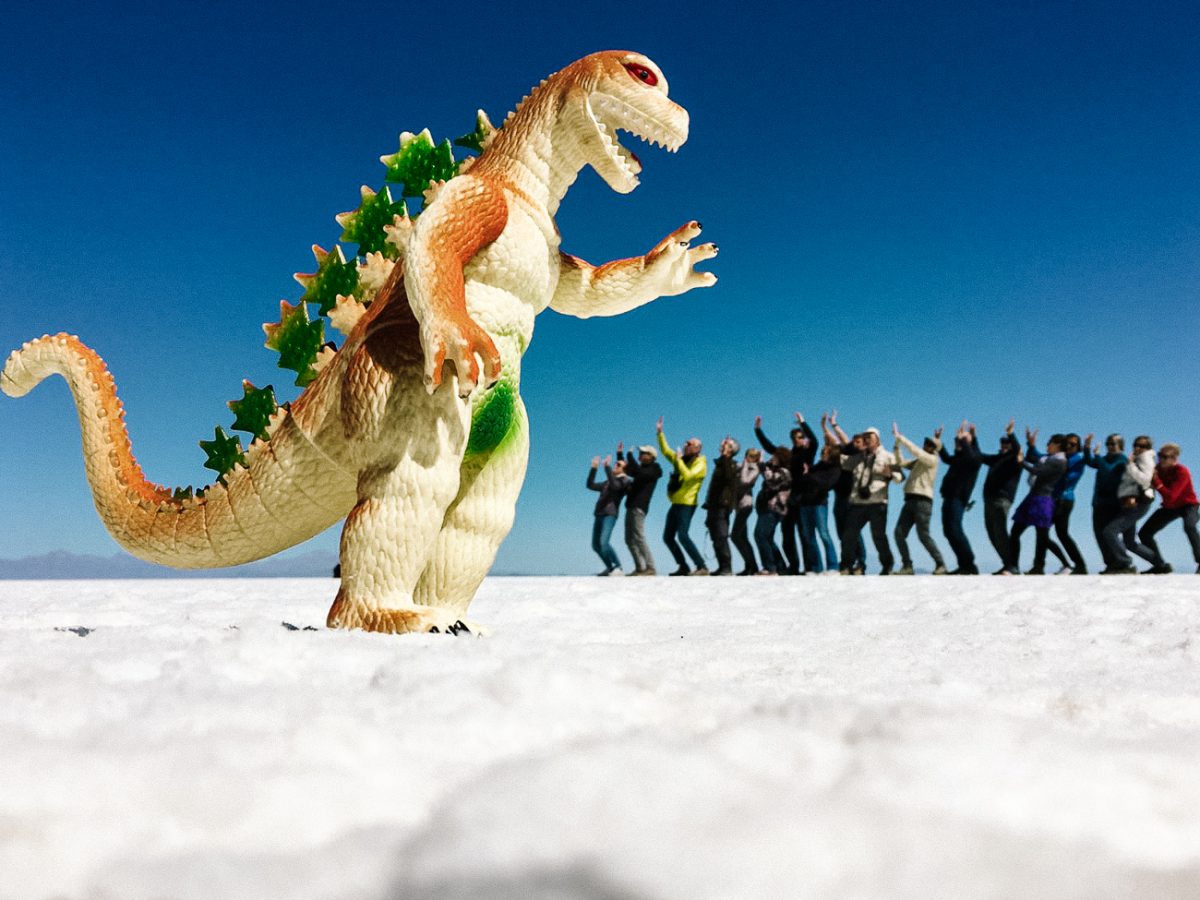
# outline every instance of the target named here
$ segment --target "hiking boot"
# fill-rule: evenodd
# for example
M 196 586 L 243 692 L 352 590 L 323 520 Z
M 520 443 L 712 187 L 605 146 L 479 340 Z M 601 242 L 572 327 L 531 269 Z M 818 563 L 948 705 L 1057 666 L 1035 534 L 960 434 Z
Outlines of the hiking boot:
M 1131 564 L 1127 565 L 1115 566 L 1105 570 L 1100 574 L 1104 575 L 1134 575 L 1139 574 L 1139 570 Z
M 683 576 L 687 576 L 691 574 L 691 570 L 685 566 L 681 566 L 676 570 L 668 574 L 670 577 Z
M 895 573 L 898 575 L 914 575 L 915 573 L 912 564 L 906 563 Z
M 879 576 L 890 576 L 892 573 L 892 569 L 889 567 L 884 567 L 879 571 Z
M 1174 571 L 1172 565 L 1166 562 L 1165 564 L 1152 566 L 1150 569 L 1146 570 L 1143 574 L 1161 575 L 1170 574 Z
M 944 564 L 938 564 L 933 571 L 932 575 L 946 575 L 950 574 L 949 570 L 945 566 Z
M 1045 570 L 1041 567 L 1034 567 L 1024 573 L 1027 575 L 1036 575 L 1038 576 L 1045 575 Z
M 619 567 L 614 567 L 614 568 L 602 574 L 604 574 L 609 577 L 625 577 L 625 572 Z
M 1075 567 L 1069 574 L 1076 575 L 1087 575 L 1090 573 L 1086 567 Z
M 734 574 L 730 568 L 719 568 L 719 569 L 711 573 L 714 576 L 731 576 Z
M 979 575 L 980 573 L 978 569 L 975 565 L 971 565 L 967 566 L 961 566 L 948 573 L 952 575 Z
M 705 567 L 700 567 L 688 573 L 692 576 L 709 576 L 710 574 L 709 570 Z
M 756 575 L 759 570 L 755 569 L 746 568 L 736 574 L 739 576 L 749 576 Z
M 857 576 L 865 576 L 865 566 L 856 566 L 851 570 L 850 574 Z

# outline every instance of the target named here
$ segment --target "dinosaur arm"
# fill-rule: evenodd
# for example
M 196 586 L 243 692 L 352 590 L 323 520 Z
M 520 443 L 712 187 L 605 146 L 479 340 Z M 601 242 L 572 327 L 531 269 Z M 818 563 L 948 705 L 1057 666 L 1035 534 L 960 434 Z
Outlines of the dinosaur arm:
M 714 244 L 708 243 L 692 248 L 689 242 L 700 233 L 699 223 L 690 222 L 666 237 L 646 255 L 613 261 L 597 267 L 569 254 L 560 253 L 560 274 L 558 284 L 550 306 L 558 312 L 582 318 L 619 315 L 662 296 L 676 296 L 698 287 L 707 287 L 716 283 L 716 276 L 711 273 L 694 271 L 694 265 L 717 255 L 718 249 Z
M 442 383 L 444 363 L 453 363 L 458 378 L 460 395 L 468 395 L 481 377 L 477 356 L 482 359 L 489 383 L 500 377 L 500 355 L 489 335 L 467 314 L 463 268 L 479 250 L 497 239 L 507 224 L 507 205 L 501 190 L 482 178 L 467 176 L 452 180 L 418 219 L 406 256 L 404 282 L 412 310 L 419 323 L 426 385 L 431 392 Z

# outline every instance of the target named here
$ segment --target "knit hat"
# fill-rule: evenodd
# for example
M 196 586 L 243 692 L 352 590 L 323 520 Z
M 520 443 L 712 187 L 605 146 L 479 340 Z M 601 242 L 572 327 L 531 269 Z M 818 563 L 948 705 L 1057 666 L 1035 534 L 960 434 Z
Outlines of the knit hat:
M 870 434 L 874 434 L 878 439 L 880 436 L 880 432 L 877 428 L 873 427 L 869 427 L 863 431 L 863 435 Z
M 639 453 L 644 453 L 648 454 L 655 459 L 657 458 L 657 449 L 651 445 L 642 445 L 638 447 Z

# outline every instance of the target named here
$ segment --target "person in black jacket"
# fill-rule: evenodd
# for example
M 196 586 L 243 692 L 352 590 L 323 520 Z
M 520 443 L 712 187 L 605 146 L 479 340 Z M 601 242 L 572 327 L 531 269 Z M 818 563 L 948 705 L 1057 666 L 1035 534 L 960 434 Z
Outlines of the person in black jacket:
M 808 564 L 807 572 L 821 573 L 825 571 L 837 572 L 839 568 L 838 553 L 828 527 L 828 498 L 843 472 L 840 462 L 840 449 L 837 445 L 826 444 L 822 450 L 821 457 L 800 479 L 798 486 L 794 487 L 792 495 L 798 511 L 803 554 Z M 824 548 L 825 558 L 823 566 L 821 554 L 822 543 Z
M 999 451 L 994 454 L 980 454 L 980 461 L 989 468 L 983 487 L 984 515 L 985 526 L 990 540 L 1003 565 L 1009 557 L 1009 514 L 1016 495 L 1023 471 L 1020 444 L 1014 433 L 1015 420 L 1011 418 L 999 442 Z
M 706 523 L 713 545 L 718 567 L 712 574 L 716 576 L 732 576 L 731 553 L 729 539 L 730 516 L 737 502 L 739 470 L 734 458 L 740 449 L 739 443 L 727 435 L 720 445 L 720 453 L 715 462 L 703 508 L 707 510 Z
M 657 460 L 657 449 L 650 445 L 639 446 L 636 456 L 632 451 L 625 454 L 626 470 L 632 481 L 626 493 L 625 540 L 634 560 L 635 568 L 633 575 L 652 576 L 656 574 L 655 565 L 645 534 L 645 519 L 657 484 L 664 472 Z M 624 451 L 624 443 L 617 443 L 618 458 Z
M 813 465 L 818 449 L 817 437 L 800 412 L 795 413 L 797 426 L 789 431 L 791 440 L 789 470 L 793 487 L 797 484 L 804 473 Z M 806 555 L 802 562 L 796 539 L 799 528 L 799 508 L 795 500 L 789 499 L 789 506 L 782 520 L 782 537 L 783 551 L 787 561 L 787 570 L 779 574 L 799 575 L 813 563 Z M 778 447 L 769 440 L 761 429 L 762 416 L 755 416 L 755 434 L 765 452 L 772 455 Z
M 956 557 L 958 567 L 949 574 L 957 575 L 975 575 L 979 573 L 972 548 L 963 528 L 963 518 L 966 510 L 971 504 L 971 498 L 982 464 L 977 441 L 975 426 L 964 421 L 956 434 L 954 454 L 950 454 L 943 445 L 939 450 L 939 455 L 947 467 L 941 483 L 940 494 L 942 498 L 942 522 L 943 532 Z

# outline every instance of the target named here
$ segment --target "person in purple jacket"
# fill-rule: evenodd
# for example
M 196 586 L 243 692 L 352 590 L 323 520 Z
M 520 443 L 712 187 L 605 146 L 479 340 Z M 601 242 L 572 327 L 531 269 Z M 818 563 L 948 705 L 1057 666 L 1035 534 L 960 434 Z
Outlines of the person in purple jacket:
M 1034 566 L 1027 574 L 1044 574 L 1044 562 L 1047 549 L 1051 549 L 1065 566 L 1067 559 L 1048 535 L 1053 524 L 1055 503 L 1054 494 L 1058 482 L 1066 471 L 1067 461 L 1062 449 L 1065 437 L 1056 433 L 1048 440 L 1046 454 L 1040 454 L 1037 462 L 1025 458 L 1021 464 L 1032 475 L 1030 490 L 1013 515 L 1014 525 L 1009 537 L 1009 550 L 1004 566 L 998 574 L 1011 575 L 1019 574 L 1020 539 L 1024 531 L 1031 527 L 1036 528 L 1037 538 Z M 1027 444 L 1032 447 L 1036 442 L 1037 432 L 1026 429 Z
M 1085 456 L 1081 449 L 1080 435 L 1068 432 L 1063 439 L 1062 451 L 1066 457 L 1067 469 L 1055 487 L 1055 506 L 1053 524 L 1059 544 L 1071 561 L 1058 574 L 1087 574 L 1086 563 L 1077 545 L 1069 533 L 1069 520 L 1075 504 L 1075 490 L 1086 468 Z M 1026 458 L 1035 462 L 1042 456 L 1034 445 L 1028 445 Z

